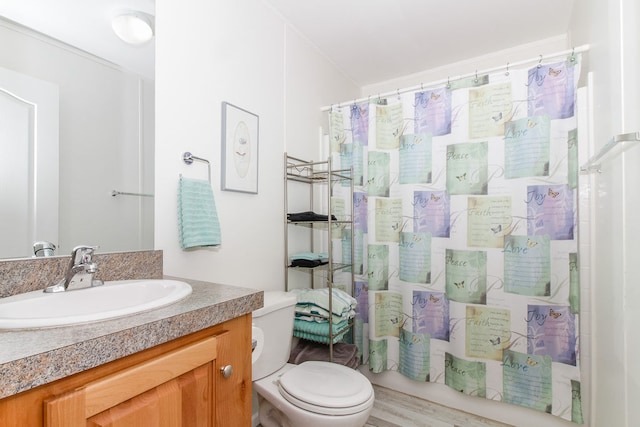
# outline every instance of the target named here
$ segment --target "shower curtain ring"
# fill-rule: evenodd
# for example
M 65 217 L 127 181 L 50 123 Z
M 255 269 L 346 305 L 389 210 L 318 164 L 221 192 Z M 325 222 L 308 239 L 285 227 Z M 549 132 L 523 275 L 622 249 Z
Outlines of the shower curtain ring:
M 509 62 L 507 62 L 505 76 L 509 76 L 510 75 L 509 68 Z
M 475 75 L 474 83 L 478 83 L 478 77 L 477 70 L 476 68 Z
M 538 63 L 537 68 L 541 68 L 542 66 L 543 55 L 539 55 L 539 59 Z
M 446 88 L 449 89 L 451 88 L 450 79 L 448 75 L 447 79 L 447 83 Z

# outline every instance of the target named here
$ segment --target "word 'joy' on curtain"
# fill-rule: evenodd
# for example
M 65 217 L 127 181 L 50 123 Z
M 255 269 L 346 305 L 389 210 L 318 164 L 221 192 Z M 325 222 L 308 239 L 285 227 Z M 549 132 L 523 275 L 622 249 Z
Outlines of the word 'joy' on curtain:
M 358 301 L 355 338 L 363 360 L 375 374 L 390 369 L 416 381 L 443 383 L 461 393 L 528 407 L 582 424 L 579 358 L 579 305 L 577 235 L 578 130 L 576 114 L 577 84 L 580 71 L 580 57 L 572 56 L 565 61 L 460 80 L 443 87 L 402 94 L 329 111 L 332 160 L 343 168 L 354 167 L 354 241 L 341 237 L 339 229 L 333 233 L 333 243 L 344 262 L 353 264 L 355 275 L 354 293 Z M 346 187 L 332 190 L 333 210 L 343 208 L 349 194 Z M 350 261 L 351 248 L 354 244 L 354 259 Z

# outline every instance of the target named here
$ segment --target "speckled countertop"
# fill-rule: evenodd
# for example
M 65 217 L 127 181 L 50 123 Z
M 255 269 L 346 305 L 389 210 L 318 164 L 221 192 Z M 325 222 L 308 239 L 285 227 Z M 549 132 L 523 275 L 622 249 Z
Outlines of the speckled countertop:
M 34 330 L 12 331 L 0 331 L 0 398 L 4 398 L 135 353 L 243 315 L 263 306 L 263 292 L 251 289 L 176 278 L 165 277 L 169 279 L 182 280 L 192 285 L 192 293 L 182 300 L 171 305 L 150 311 L 117 319 L 71 326 Z

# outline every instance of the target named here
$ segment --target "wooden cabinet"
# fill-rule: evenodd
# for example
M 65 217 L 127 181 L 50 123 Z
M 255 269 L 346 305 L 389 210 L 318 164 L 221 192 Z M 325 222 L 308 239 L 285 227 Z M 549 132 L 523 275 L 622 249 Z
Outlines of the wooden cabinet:
M 249 426 L 251 422 L 251 352 L 250 348 L 251 318 L 249 314 L 171 342 L 0 401 L 0 426 L 90 427 L 178 427 Z M 230 364 L 233 372 L 226 377 L 221 370 Z

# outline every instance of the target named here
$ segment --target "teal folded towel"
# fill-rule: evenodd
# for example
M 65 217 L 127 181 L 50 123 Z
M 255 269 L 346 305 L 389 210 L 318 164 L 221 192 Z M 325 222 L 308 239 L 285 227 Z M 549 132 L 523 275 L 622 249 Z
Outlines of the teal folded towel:
M 328 321 L 323 323 L 306 321 L 304 320 L 294 319 L 294 330 L 307 333 L 319 335 L 328 335 L 330 330 Z M 335 333 L 339 333 L 345 328 L 349 326 L 349 322 L 345 320 L 336 324 L 332 324 L 331 330 Z
M 293 336 L 311 341 L 325 344 L 329 344 L 331 341 L 330 337 L 328 335 L 324 335 L 314 334 L 302 331 L 294 330 L 293 332 Z M 344 330 L 336 335 L 334 335 L 332 342 L 335 344 L 343 340 L 347 334 L 348 330 Z
M 181 248 L 185 249 L 197 247 L 201 247 L 216 246 L 221 244 L 221 235 L 219 222 L 211 185 L 208 181 L 191 179 L 186 179 L 181 177 L 179 182 L 178 197 L 178 215 L 179 237 Z
M 329 322 L 319 323 L 295 319 L 294 322 L 293 335 L 297 337 L 313 341 L 327 344 L 331 341 L 329 335 L 330 335 Z M 331 329 L 334 335 L 333 340 L 334 343 L 338 342 L 343 339 L 349 329 L 349 322 L 346 320 L 333 325 Z
M 356 299 L 340 289 L 334 288 L 330 292 L 329 288 L 311 289 L 305 288 L 303 289 L 294 289 L 288 292 L 296 295 L 297 301 L 296 308 L 296 312 L 302 314 L 325 314 L 327 318 L 329 314 L 329 303 L 330 295 L 332 295 L 332 311 L 334 315 L 341 316 L 356 308 L 357 303 Z

